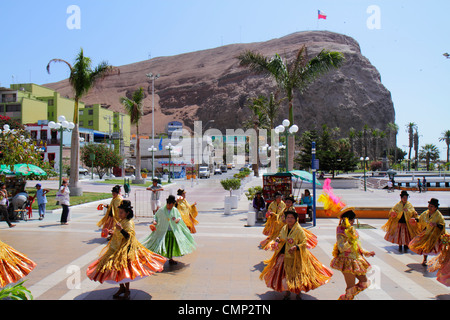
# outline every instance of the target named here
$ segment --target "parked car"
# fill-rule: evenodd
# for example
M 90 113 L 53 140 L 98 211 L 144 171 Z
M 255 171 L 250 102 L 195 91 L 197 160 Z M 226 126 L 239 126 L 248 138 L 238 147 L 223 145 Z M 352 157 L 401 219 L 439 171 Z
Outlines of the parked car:
M 210 178 L 211 173 L 210 172 L 209 168 L 207 167 L 199 167 L 199 178 Z
M 89 170 L 81 166 L 79 168 L 79 174 L 81 175 L 85 175 L 85 176 L 89 174 Z
M 227 171 L 227 166 L 226 165 L 222 165 L 220 168 L 221 172 L 226 173 Z
M 222 172 L 220 168 L 216 168 L 214 171 L 214 175 L 221 175 L 222 173 Z

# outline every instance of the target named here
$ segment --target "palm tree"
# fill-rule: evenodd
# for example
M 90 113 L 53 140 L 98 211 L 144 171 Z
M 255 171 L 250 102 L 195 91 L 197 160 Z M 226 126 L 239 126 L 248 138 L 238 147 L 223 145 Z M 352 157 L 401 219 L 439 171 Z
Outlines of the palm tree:
M 411 167 L 411 163 L 410 165 L 411 159 L 411 152 L 414 145 L 414 131 L 417 127 L 417 124 L 413 123 L 415 122 L 411 122 L 406 125 L 406 126 L 409 139 L 409 144 L 408 163 L 408 171 L 410 171 Z
M 283 61 L 279 54 L 275 54 L 272 58 L 266 57 L 259 53 L 251 51 L 246 51 L 237 57 L 241 67 L 247 67 L 254 72 L 272 77 L 287 97 L 289 109 L 289 122 L 294 125 L 293 101 L 294 97 L 294 90 L 298 89 L 302 95 L 306 88 L 320 76 L 326 73 L 333 68 L 339 68 L 344 63 L 344 57 L 342 53 L 323 50 L 317 55 L 311 59 L 308 60 L 307 49 L 304 45 L 298 52 L 293 62 Z M 293 166 L 294 156 L 295 138 L 291 135 L 289 138 L 289 171 Z
M 433 144 L 427 144 L 420 149 L 419 157 L 420 159 L 424 159 L 426 162 L 427 171 L 429 171 L 430 160 L 434 161 L 438 159 L 440 154 L 439 150 L 437 146 Z
M 80 151 L 79 132 L 78 120 L 79 112 L 79 102 L 83 96 L 87 95 L 92 88 L 100 81 L 114 72 L 120 73 L 119 69 L 111 66 L 106 62 L 102 62 L 92 70 L 92 60 L 84 55 L 82 47 L 76 58 L 73 66 L 67 61 L 60 59 L 51 59 L 47 66 L 47 72 L 50 73 L 50 65 L 55 62 L 66 64 L 70 70 L 69 82 L 73 88 L 75 104 L 74 111 L 73 122 L 75 126 L 72 132 L 71 143 L 70 181 L 71 191 L 71 195 L 82 195 L 82 190 L 78 188 L 79 172 L 79 155 Z
M 450 130 L 446 130 L 448 131 L 443 132 L 441 137 L 439 139 L 440 142 L 444 141 L 446 143 L 447 147 L 447 170 L 449 170 L 449 166 L 450 158 L 449 160 L 450 150 Z
M 127 112 L 130 116 L 130 123 L 136 126 L 136 134 L 137 138 L 136 145 L 136 166 L 135 173 L 136 179 L 141 180 L 141 158 L 140 143 L 139 124 L 141 119 L 143 115 L 143 106 L 142 104 L 145 97 L 144 90 L 141 86 L 140 88 L 133 92 L 131 99 L 125 97 L 121 97 L 120 100 L 121 103 L 125 108 Z
M 389 133 L 389 142 L 388 144 L 390 149 L 394 148 L 394 165 L 397 161 L 397 148 L 396 144 L 399 127 L 397 124 L 391 122 L 387 124 L 387 130 Z M 393 138 L 395 134 L 395 141 Z

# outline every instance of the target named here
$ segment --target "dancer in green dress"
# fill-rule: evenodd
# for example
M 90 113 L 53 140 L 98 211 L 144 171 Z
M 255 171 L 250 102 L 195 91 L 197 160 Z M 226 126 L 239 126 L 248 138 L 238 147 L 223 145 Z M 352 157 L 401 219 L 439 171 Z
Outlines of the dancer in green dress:
M 166 205 L 161 208 L 156 212 L 153 224 L 149 225 L 152 232 L 143 242 L 144 246 L 153 252 L 157 253 L 169 259 L 169 264 L 177 264 L 177 262 L 173 260 L 173 257 L 181 257 L 194 251 L 196 247 L 196 244 L 194 239 L 184 222 L 179 211 L 175 206 L 176 200 L 174 196 L 170 195 L 166 201 Z

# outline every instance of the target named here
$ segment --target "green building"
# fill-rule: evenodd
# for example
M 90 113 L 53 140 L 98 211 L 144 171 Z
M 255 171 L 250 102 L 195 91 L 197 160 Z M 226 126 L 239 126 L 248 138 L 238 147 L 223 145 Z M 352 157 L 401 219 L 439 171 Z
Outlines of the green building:
M 14 84 L 7 88 L 0 88 L 0 115 L 8 116 L 24 125 L 30 124 L 45 123 L 51 121 L 57 122 L 59 116 L 64 115 L 67 121 L 73 121 L 73 116 L 75 101 L 67 97 L 63 97 L 57 92 L 51 89 L 32 83 L 26 84 Z M 98 104 L 86 106 L 81 100 L 79 106 L 79 127 L 89 129 L 100 132 L 107 133 L 110 139 L 104 142 L 113 144 L 122 153 L 130 148 L 130 130 L 131 128 L 129 115 L 119 113 L 108 109 L 108 106 Z

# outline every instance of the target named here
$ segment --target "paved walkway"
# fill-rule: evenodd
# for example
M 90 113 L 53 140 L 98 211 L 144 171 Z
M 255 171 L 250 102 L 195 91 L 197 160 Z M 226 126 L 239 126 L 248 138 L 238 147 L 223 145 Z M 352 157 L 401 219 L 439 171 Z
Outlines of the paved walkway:
M 131 298 L 137 300 L 282 300 L 282 295 L 267 288 L 259 276 L 264 266 L 263 261 L 271 257 L 271 253 L 259 249 L 259 242 L 264 239 L 261 224 L 247 228 L 248 201 L 244 195 L 231 215 L 223 215 L 223 200 L 226 193 L 221 187 L 218 179 L 210 179 L 191 186 L 189 181 L 168 186 L 165 196 L 181 187 L 187 189 L 187 197 L 190 202 L 198 201 L 199 215 L 198 233 L 194 235 L 198 248 L 194 253 L 178 259 L 179 264 L 173 267 L 166 263 L 164 271 L 142 280 L 131 283 Z M 33 219 L 27 222 L 20 221 L 15 228 L 9 229 L 5 223 L 0 225 L 0 239 L 27 255 L 37 263 L 37 267 L 27 278 L 26 284 L 36 300 L 110 300 L 117 289 L 117 285 L 103 284 L 90 281 L 86 276 L 86 269 L 98 256 L 106 241 L 100 237 L 100 230 L 95 226 L 103 214 L 96 209 L 98 202 L 71 208 L 71 220 L 68 226 L 60 226 L 58 213 L 48 214 L 43 221 Z M 399 254 L 396 246 L 385 241 L 383 232 L 380 228 L 386 220 L 368 219 L 359 221 L 375 228 L 359 230 L 364 248 L 376 251 L 376 256 L 368 259 L 373 266 L 373 272 L 369 275 L 374 283 L 374 288 L 363 292 L 357 297 L 361 300 L 399 299 L 410 300 L 450 299 L 449 289 L 435 280 L 436 275 L 427 271 L 421 264 L 422 257 L 412 253 Z M 329 265 L 335 238 L 336 218 L 318 219 L 316 228 L 309 224 L 302 225 L 318 235 L 319 245 L 311 251 L 324 265 Z M 399 198 L 397 193 L 362 192 L 355 190 L 335 190 L 338 195 L 343 197 L 350 206 L 370 202 L 392 206 Z M 329 283 L 313 291 L 303 294 L 303 298 L 309 300 L 334 300 L 344 292 L 345 284 L 342 274 L 336 272 Z M 148 235 L 151 218 L 137 218 L 135 222 L 138 239 L 143 239 Z M 416 195 L 412 200 L 425 201 L 432 195 L 430 191 L 423 196 Z M 261 184 L 261 179 L 254 178 L 246 187 Z M 102 186 L 106 190 L 110 191 L 111 186 Z

